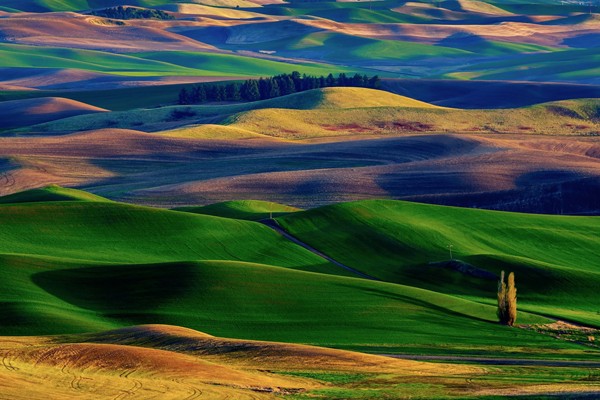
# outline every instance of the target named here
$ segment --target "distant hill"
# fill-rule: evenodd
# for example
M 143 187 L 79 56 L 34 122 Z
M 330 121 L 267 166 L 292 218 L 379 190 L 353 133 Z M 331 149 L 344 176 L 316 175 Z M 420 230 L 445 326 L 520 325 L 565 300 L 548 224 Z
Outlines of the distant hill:
M 571 84 L 567 83 L 529 82 L 463 80 L 391 79 L 384 79 L 382 83 L 384 88 L 395 93 L 442 106 L 473 109 L 510 108 L 527 106 L 539 103 L 561 100 L 583 98 L 600 98 L 600 85 Z
M 27 126 L 33 124 L 46 122 L 54 120 L 66 118 L 78 115 L 101 113 L 106 112 L 107 110 L 70 99 L 60 98 L 45 97 L 39 98 L 28 99 L 0 102 L 0 118 L 2 122 L 0 129 L 6 129 Z
M 52 185 L 47 187 L 20 192 L 10 195 L 0 197 L 0 204 L 33 203 L 47 202 L 64 201 L 79 201 L 102 202 L 108 202 L 109 200 L 99 196 L 94 195 L 90 193 L 78 190 Z
M 225 202 L 199 207 L 182 207 L 176 208 L 173 210 L 188 212 L 197 214 L 212 215 L 222 217 L 247 220 L 259 220 L 271 217 L 276 217 L 300 210 L 298 208 L 270 202 L 251 200 L 238 200 Z

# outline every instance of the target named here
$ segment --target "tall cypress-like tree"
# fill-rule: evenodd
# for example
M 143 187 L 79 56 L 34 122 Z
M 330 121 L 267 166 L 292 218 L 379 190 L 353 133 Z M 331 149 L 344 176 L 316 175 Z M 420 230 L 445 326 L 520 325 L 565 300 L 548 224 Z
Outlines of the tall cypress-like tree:
M 506 309 L 507 317 L 507 325 L 513 326 L 516 321 L 517 317 L 517 290 L 515 284 L 515 279 L 514 274 L 512 271 L 508 276 L 507 288 L 506 297 L 506 303 L 507 311 Z
M 497 298 L 497 315 L 500 323 L 504 324 L 506 320 L 506 285 L 504 281 L 505 276 L 505 272 L 501 270 L 500 280 L 498 281 Z
M 508 276 L 507 284 L 504 281 L 505 274 L 502 270 L 498 284 L 497 300 L 498 302 L 497 315 L 499 319 L 500 323 L 510 326 L 513 326 L 516 321 L 517 315 L 517 290 L 515 284 L 515 277 L 512 271 Z

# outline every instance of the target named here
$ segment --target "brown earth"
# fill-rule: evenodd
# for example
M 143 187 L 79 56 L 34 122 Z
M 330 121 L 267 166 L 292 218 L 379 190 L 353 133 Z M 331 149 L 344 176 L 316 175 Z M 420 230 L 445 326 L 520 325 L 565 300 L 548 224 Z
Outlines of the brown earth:
M 372 198 L 408 199 L 426 202 L 518 211 L 549 213 L 600 213 L 600 199 L 593 195 L 600 187 L 600 139 L 593 137 L 537 137 L 513 135 L 426 135 L 379 138 L 346 138 L 328 142 L 324 139 L 294 143 L 259 138 L 243 140 L 210 140 L 173 138 L 134 131 L 109 129 L 56 137 L 18 138 L 0 138 L 0 159 L 11 160 L 0 165 L 5 178 L 0 180 L 0 194 L 6 194 L 53 183 L 81 188 L 112 199 L 168 207 L 179 205 L 207 204 L 226 200 L 255 199 L 276 201 L 306 208 L 335 202 Z
M 343 373 L 385 374 L 387 379 L 400 380 L 404 378 L 471 375 L 483 372 L 482 368 L 392 359 L 386 357 L 301 345 L 218 338 L 185 328 L 161 325 L 147 325 L 127 328 L 96 334 L 44 337 L 0 337 L 0 389 L 3 397 L 14 399 L 44 398 L 49 399 L 79 398 L 84 399 L 114 398 L 165 399 L 201 398 L 220 399 L 270 399 L 282 394 L 299 393 L 324 386 L 320 381 L 277 373 L 281 372 L 316 370 Z
M 106 112 L 107 110 L 69 99 L 54 97 L 47 97 L 43 98 L 39 98 L 9 101 L 0 102 L 0 119 L 2 122 L 1 128 L 6 129 L 21 127 L 84 114 Z
M 66 13 L 21 13 L 11 14 L 2 20 L 0 27 L 0 37 L 12 43 L 32 45 L 77 48 L 124 52 L 179 50 L 198 51 L 215 51 L 214 47 L 168 31 L 171 26 L 181 24 L 188 24 L 192 22 L 130 20 L 120 22 L 125 25 L 118 25 L 110 20 L 100 17 L 64 12 Z

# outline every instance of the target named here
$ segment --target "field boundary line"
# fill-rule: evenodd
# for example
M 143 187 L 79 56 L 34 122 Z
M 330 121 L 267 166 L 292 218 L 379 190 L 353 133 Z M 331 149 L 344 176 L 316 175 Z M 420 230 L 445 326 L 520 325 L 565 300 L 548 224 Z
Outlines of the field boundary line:
M 362 278 L 377 281 L 381 281 L 380 279 L 364 273 L 346 265 L 326 255 L 320 251 L 287 232 L 281 226 L 275 219 L 263 219 L 258 222 L 272 229 L 290 241 L 302 247 L 316 255 L 339 267 L 344 269 Z

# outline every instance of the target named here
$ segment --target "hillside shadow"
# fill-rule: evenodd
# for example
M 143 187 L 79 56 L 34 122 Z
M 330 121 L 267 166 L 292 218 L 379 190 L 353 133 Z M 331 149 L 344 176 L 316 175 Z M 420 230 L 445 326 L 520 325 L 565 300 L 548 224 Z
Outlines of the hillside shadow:
M 449 47 L 467 50 L 475 46 L 479 47 L 486 46 L 489 41 L 480 36 L 469 32 L 458 32 L 449 36 L 438 41 L 436 44 L 440 46 Z
M 570 47 L 581 48 L 585 48 L 587 49 L 600 47 L 600 33 L 591 33 L 576 36 L 575 37 L 567 38 L 563 40 L 562 44 L 566 45 Z
M 517 189 L 495 191 L 451 193 L 432 193 L 420 195 L 412 195 L 398 196 L 405 200 L 416 201 L 432 204 L 526 213 L 562 215 L 600 215 L 600 176 L 581 176 L 570 172 L 558 171 L 555 176 L 551 172 L 531 173 L 525 174 L 517 179 Z M 573 180 L 555 181 L 559 176 L 563 178 L 574 176 Z M 534 182 L 538 178 L 545 182 L 541 183 Z
M 395 93 L 442 106 L 472 109 L 512 108 L 532 105 L 539 103 L 561 100 L 580 98 L 591 98 L 600 97 L 600 85 L 589 85 L 562 83 L 515 82 L 505 81 L 450 81 L 446 80 L 412 79 L 385 79 L 383 83 L 385 89 Z
M 130 319 L 134 317 L 153 313 L 157 307 L 164 303 L 180 298 L 194 283 L 196 275 L 194 264 L 182 263 L 171 263 L 167 264 L 133 265 L 116 265 L 45 271 L 34 274 L 31 281 L 49 293 L 71 304 L 81 308 L 94 311 L 110 317 L 126 317 Z

